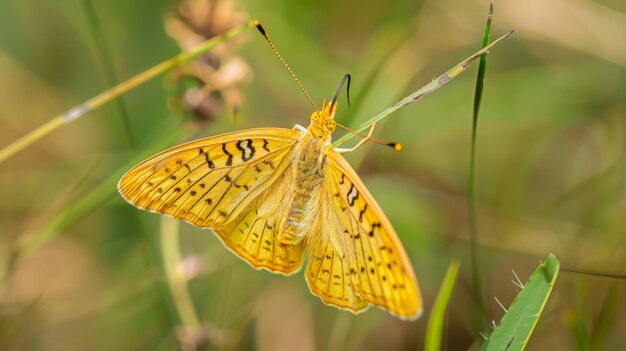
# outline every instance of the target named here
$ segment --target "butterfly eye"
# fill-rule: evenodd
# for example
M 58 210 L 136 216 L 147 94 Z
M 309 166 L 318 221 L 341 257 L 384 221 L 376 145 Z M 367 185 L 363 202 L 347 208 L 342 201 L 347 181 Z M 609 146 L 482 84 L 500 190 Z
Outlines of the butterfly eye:
M 318 123 L 321 119 L 321 115 L 322 111 L 316 111 L 312 113 L 311 117 L 311 121 L 314 123 Z
M 334 132 L 336 128 L 336 123 L 332 120 L 327 120 L 323 122 L 323 127 L 325 130 L 326 131 L 330 133 Z

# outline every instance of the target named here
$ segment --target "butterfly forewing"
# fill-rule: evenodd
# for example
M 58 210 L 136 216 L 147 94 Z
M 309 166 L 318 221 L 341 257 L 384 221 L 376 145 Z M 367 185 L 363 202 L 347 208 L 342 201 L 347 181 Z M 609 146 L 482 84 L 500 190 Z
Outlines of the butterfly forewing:
M 344 275 L 349 275 L 352 288 L 359 297 L 400 317 L 411 319 L 418 318 L 422 308 L 421 298 L 411 263 L 393 228 L 380 208 L 354 171 L 344 158 L 333 150 L 329 150 L 325 185 L 330 208 L 328 212 L 336 217 L 334 221 L 328 221 L 327 229 L 331 240 L 343 255 L 345 264 Z
M 139 164 L 124 175 L 118 185 L 119 191 L 128 202 L 140 208 L 171 215 L 201 227 L 219 228 L 236 219 L 237 215 L 282 175 L 289 164 L 295 143 L 301 134 L 299 130 L 276 128 L 260 128 L 212 137 L 180 145 L 156 155 Z

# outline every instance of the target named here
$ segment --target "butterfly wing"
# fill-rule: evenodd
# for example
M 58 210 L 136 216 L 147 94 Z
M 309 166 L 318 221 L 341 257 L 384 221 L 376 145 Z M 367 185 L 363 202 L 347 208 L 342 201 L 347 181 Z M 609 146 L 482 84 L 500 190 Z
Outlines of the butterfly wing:
M 320 297 L 324 303 L 357 313 L 368 308 L 369 304 L 357 295 L 353 286 L 353 280 L 349 273 L 349 267 L 348 262 L 343 253 L 338 250 L 336 245 L 330 240 L 328 229 L 339 230 L 338 226 L 327 223 L 323 224 L 320 222 L 315 237 L 309 240 L 310 256 L 306 274 L 306 279 L 311 292 L 315 295 Z M 321 218 L 329 219 L 336 215 L 328 213 L 333 210 L 330 206 L 322 205 L 323 210 Z
M 231 133 L 199 140 L 180 145 L 153 156 L 128 171 L 121 179 L 118 185 L 119 192 L 128 202 L 139 208 L 176 217 L 203 228 L 212 228 L 219 236 L 226 246 L 257 269 L 265 268 L 271 271 L 286 274 L 292 273 L 301 267 L 303 256 L 303 244 L 285 250 L 275 242 L 275 226 L 281 214 L 282 199 L 287 189 L 287 179 L 292 173 L 284 171 L 289 167 L 294 147 L 303 132 L 293 129 L 271 128 L 260 128 Z
M 160 153 L 142 162 L 127 172 L 118 183 L 118 190 L 125 200 L 137 207 L 154 212 L 165 214 L 181 219 L 203 228 L 207 227 L 215 229 L 223 227 L 232 221 L 253 201 L 281 176 L 290 163 L 290 158 L 296 143 L 302 132 L 298 130 L 278 128 L 259 128 L 220 135 L 186 143 Z
M 311 244 L 311 261 L 308 266 L 307 279 L 313 293 L 321 297 L 324 302 L 358 312 L 370 303 L 382 308 L 401 318 L 412 319 L 418 318 L 422 310 L 422 302 L 416 278 L 410 261 L 392 226 L 359 177 L 346 160 L 334 150 L 329 149 L 325 183 L 327 211 L 320 232 L 323 239 L 318 241 L 321 245 Z M 325 267 L 329 274 L 318 273 L 320 267 Z
M 287 249 L 281 246 L 276 239 L 277 230 L 286 205 L 283 199 L 288 191 L 292 172 L 284 172 L 284 175 L 277 179 L 268 190 L 262 194 L 245 209 L 238 219 L 215 231 L 229 248 L 252 265 L 256 269 L 264 268 L 275 273 L 292 274 L 300 268 L 303 262 L 304 242 Z

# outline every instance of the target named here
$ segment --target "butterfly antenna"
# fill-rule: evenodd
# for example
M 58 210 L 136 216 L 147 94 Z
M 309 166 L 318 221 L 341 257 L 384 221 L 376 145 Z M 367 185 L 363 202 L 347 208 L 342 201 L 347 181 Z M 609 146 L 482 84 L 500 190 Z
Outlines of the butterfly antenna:
M 296 82 L 310 103 L 316 111 L 319 111 L 315 104 L 295 74 L 290 67 L 282 57 L 278 51 L 265 30 L 258 20 L 253 22 L 256 27 L 266 40 L 278 58 L 282 63 Z
M 588 275 L 603 277 L 621 279 L 626 279 L 626 275 L 625 274 L 613 273 L 602 272 L 579 269 L 575 269 L 563 268 L 563 266 L 560 270 L 564 272 L 581 274 Z
M 350 106 L 350 95 L 349 95 L 351 79 L 351 75 L 346 73 L 342 79 L 337 90 L 335 95 L 332 101 L 331 106 L 334 105 L 337 101 L 340 93 L 346 80 L 347 80 L 347 85 L 346 89 L 347 99 L 348 106 Z
M 399 143 L 392 142 L 388 142 L 383 140 L 371 137 L 369 137 L 369 140 L 375 143 L 393 148 L 394 150 L 399 152 L 403 150 L 403 145 Z M 345 130 L 362 138 L 368 138 L 368 136 L 354 130 L 338 123 L 336 125 L 341 128 Z

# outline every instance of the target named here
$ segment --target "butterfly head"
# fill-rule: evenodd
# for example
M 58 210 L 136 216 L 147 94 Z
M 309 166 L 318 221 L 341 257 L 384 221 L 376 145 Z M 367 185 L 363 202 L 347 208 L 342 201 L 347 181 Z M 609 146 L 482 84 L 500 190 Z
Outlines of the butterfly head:
M 309 129 L 315 136 L 323 138 L 328 138 L 335 131 L 336 127 L 336 123 L 334 119 L 338 103 L 334 101 L 329 104 L 325 99 L 321 110 L 313 112 L 311 116 L 311 124 Z

